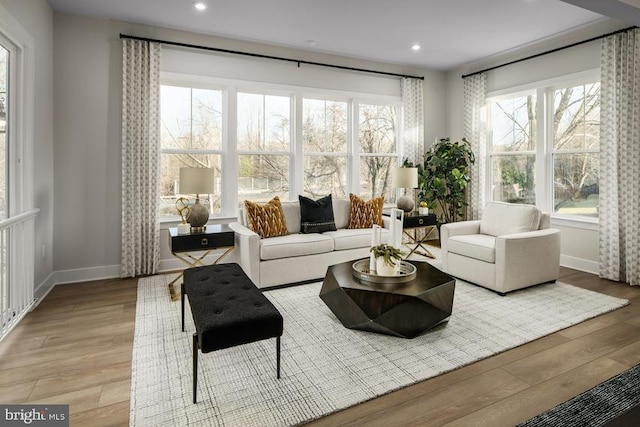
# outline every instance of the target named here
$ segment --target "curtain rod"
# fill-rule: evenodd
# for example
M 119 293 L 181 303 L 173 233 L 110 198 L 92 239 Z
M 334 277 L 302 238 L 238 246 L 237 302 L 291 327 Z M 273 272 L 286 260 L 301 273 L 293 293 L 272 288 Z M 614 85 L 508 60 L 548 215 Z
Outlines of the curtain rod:
M 251 57 L 275 60 L 297 63 L 298 67 L 302 64 L 326 67 L 359 72 L 405 78 L 410 78 L 424 80 L 424 77 L 416 76 L 380 71 L 351 67 L 323 63 L 296 59 L 283 57 L 266 55 L 240 51 L 212 47 L 178 42 L 127 35 L 120 33 L 120 39 L 129 39 L 156 43 L 193 49 L 205 50 L 230 54 L 247 56 Z
M 594 41 L 600 39 L 636 28 L 636 26 L 629 27 L 591 38 L 589 39 L 577 42 L 564 46 L 553 49 L 526 57 L 491 67 L 478 71 L 462 75 L 463 79 L 468 77 L 503 67 L 535 58 L 549 54 Z

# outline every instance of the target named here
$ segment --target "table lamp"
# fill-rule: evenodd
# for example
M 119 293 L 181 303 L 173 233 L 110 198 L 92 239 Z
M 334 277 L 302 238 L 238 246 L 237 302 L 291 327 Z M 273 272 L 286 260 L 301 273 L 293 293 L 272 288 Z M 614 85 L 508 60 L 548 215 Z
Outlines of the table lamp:
M 405 212 L 411 212 L 414 208 L 415 204 L 414 200 L 410 194 L 407 194 L 407 189 L 413 189 L 418 187 L 418 173 L 417 168 L 400 167 L 396 169 L 395 177 L 396 181 L 396 187 L 404 189 L 404 194 L 397 199 L 397 207 Z
M 214 170 L 209 168 L 192 168 L 186 167 L 180 169 L 180 175 L 179 188 L 180 194 L 195 194 L 196 196 L 194 204 L 190 206 L 190 211 L 187 220 L 191 226 L 191 233 L 202 233 L 205 229 L 205 225 L 209 218 L 209 213 L 207 208 L 202 203 L 200 205 L 199 194 L 212 194 L 214 191 Z

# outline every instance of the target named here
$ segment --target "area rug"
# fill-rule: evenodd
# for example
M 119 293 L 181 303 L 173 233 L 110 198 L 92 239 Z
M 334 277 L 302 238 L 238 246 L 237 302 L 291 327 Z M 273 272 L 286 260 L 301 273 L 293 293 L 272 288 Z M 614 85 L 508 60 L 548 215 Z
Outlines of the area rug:
M 583 393 L 521 424 L 517 427 L 553 427 L 557 426 L 570 427 L 596 427 L 605 425 L 618 419 L 622 422 L 623 418 L 628 418 L 623 425 L 640 425 L 640 411 L 635 409 L 640 403 L 640 364 L 623 372 Z M 636 412 L 631 414 L 632 409 Z M 626 424 L 627 420 L 631 424 Z
M 192 404 L 192 376 L 191 341 L 195 329 L 188 313 L 185 333 L 180 330 L 180 304 L 172 303 L 165 293 L 172 276 L 153 276 L 139 280 L 132 368 L 130 424 L 137 426 L 287 426 L 300 424 L 474 362 L 626 305 L 628 301 L 560 283 L 543 285 L 514 292 L 504 297 L 482 288 L 457 280 L 452 315 L 449 321 L 411 340 L 345 329 L 318 296 L 322 284 L 316 283 L 264 292 L 284 316 L 284 331 L 282 342 L 282 379 L 276 380 L 275 340 L 268 340 L 200 355 L 198 403 Z

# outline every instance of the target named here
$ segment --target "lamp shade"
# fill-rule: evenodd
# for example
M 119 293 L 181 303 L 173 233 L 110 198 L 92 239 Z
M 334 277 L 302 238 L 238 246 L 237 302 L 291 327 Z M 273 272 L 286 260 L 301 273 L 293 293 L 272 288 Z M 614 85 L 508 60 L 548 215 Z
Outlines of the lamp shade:
M 418 188 L 418 172 L 417 168 L 400 167 L 396 169 L 395 177 L 396 187 L 401 188 Z
M 180 194 L 212 194 L 214 191 L 214 169 L 208 168 L 180 168 L 180 177 L 179 188 Z

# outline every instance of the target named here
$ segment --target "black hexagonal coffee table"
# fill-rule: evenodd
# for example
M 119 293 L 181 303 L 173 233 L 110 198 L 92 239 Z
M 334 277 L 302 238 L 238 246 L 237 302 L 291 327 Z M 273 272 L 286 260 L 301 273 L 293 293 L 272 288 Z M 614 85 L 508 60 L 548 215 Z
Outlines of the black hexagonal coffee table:
M 404 283 L 388 284 L 372 283 L 353 277 L 352 261 L 334 265 L 329 267 L 320 292 L 320 297 L 342 323 L 347 328 L 373 332 L 407 338 L 412 338 L 448 319 L 452 312 L 455 284 L 455 279 L 427 263 L 410 261 L 417 268 L 417 275 L 414 280 Z

